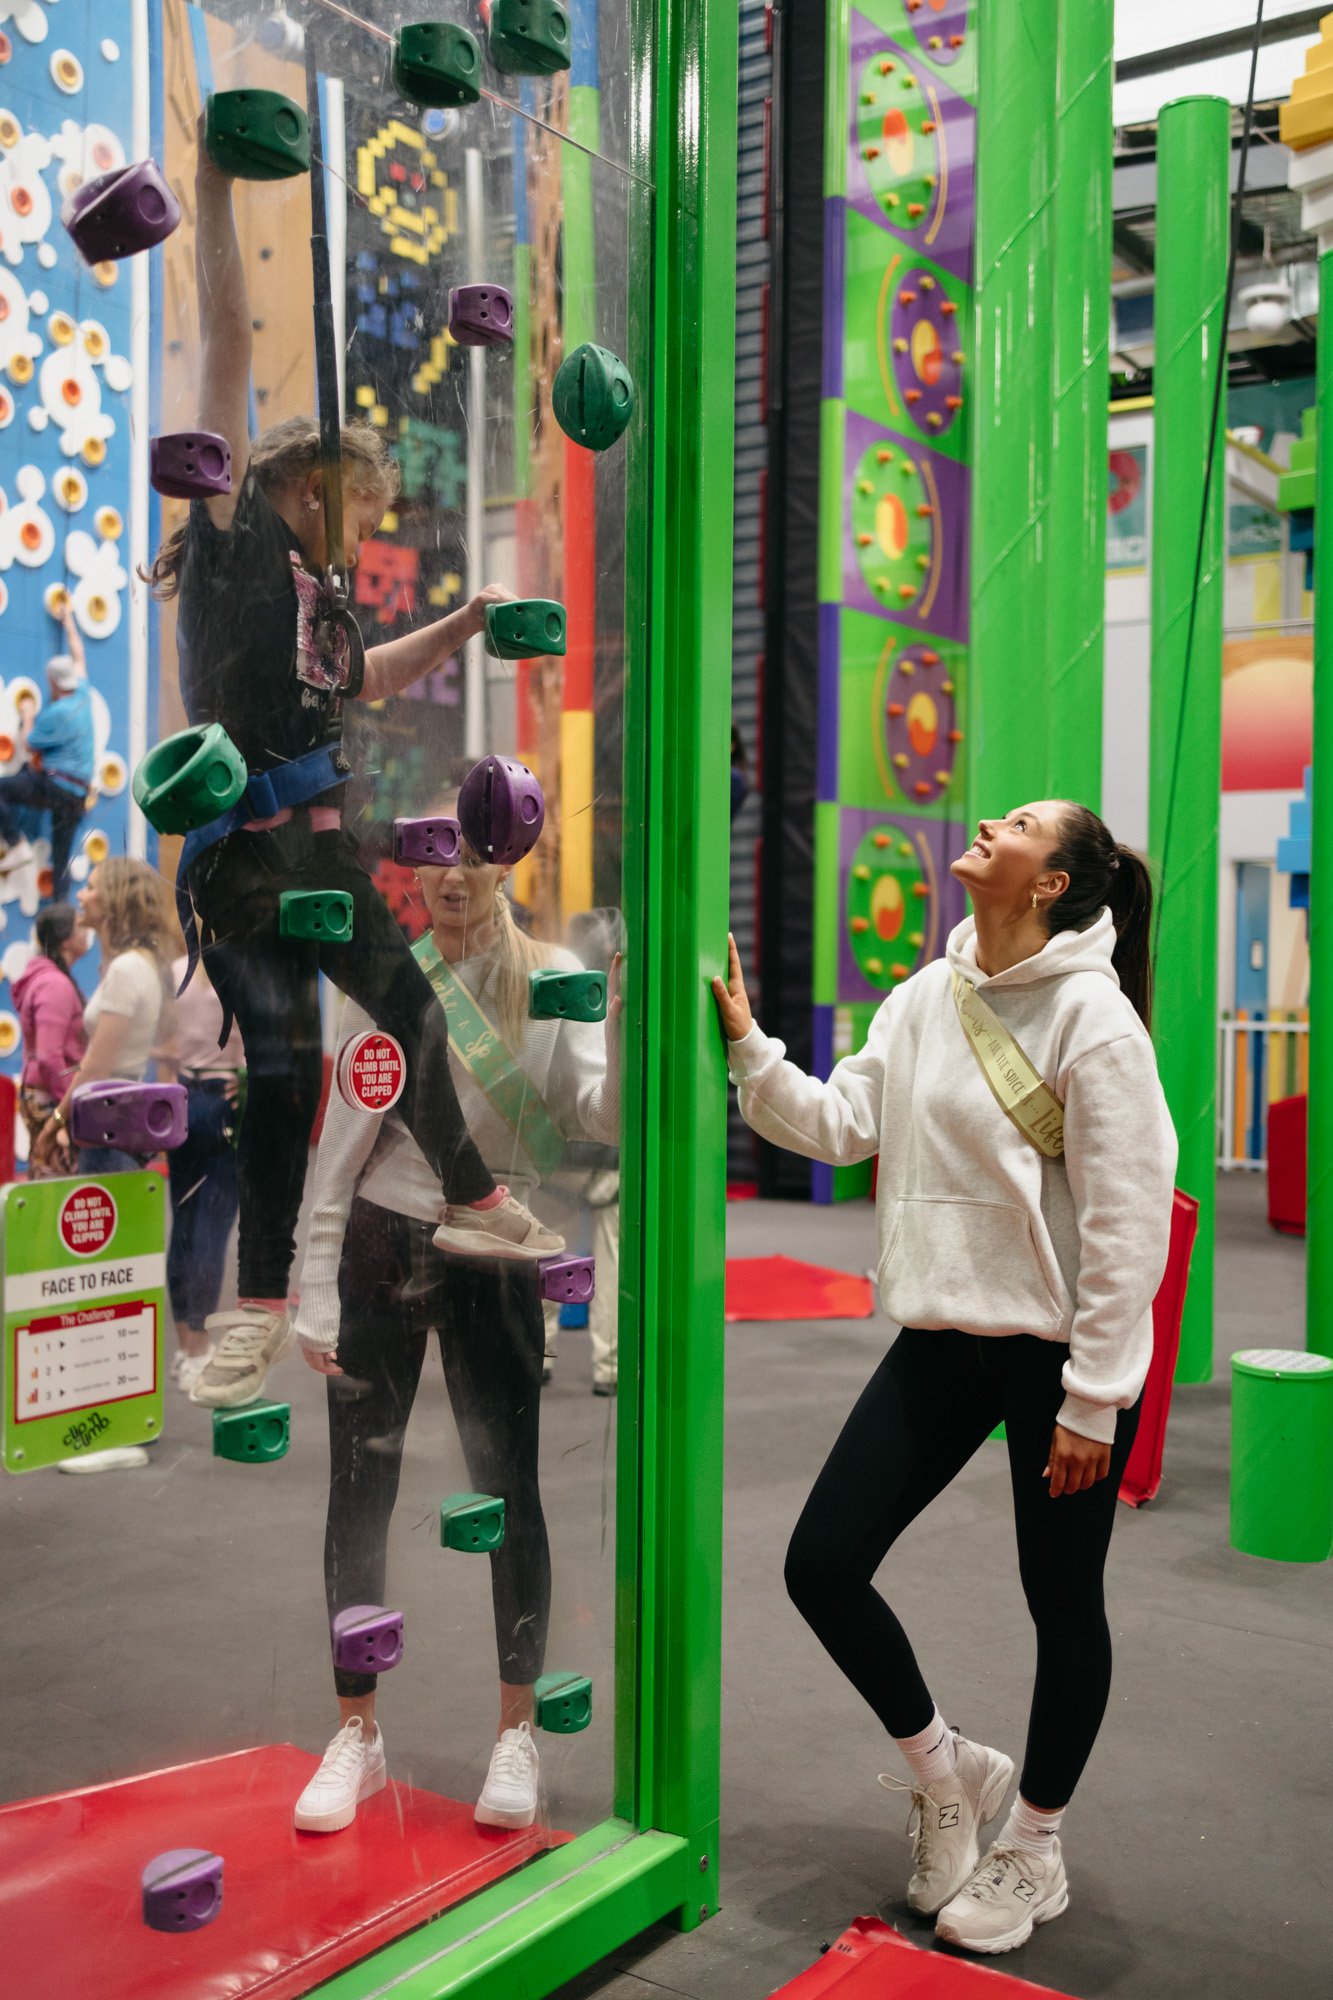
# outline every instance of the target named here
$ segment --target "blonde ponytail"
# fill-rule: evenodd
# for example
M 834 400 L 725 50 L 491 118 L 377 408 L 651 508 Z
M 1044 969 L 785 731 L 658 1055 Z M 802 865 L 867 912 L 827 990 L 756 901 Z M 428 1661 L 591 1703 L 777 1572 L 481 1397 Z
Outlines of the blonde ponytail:
M 492 956 L 495 969 L 493 975 L 498 1024 L 504 1040 L 514 1052 L 521 1048 L 528 1021 L 529 975 L 549 962 L 542 946 L 523 932 L 516 922 L 502 881 L 497 885 L 494 914 L 497 934 Z

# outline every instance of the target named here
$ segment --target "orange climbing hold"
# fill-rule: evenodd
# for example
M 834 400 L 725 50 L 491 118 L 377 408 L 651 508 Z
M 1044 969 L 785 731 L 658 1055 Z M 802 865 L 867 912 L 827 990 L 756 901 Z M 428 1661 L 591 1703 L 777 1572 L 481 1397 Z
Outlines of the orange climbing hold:
M 916 218 L 924 213 L 924 204 L 917 202 L 910 202 L 907 206 L 907 210 L 909 217 Z
M 919 503 L 915 511 L 918 517 L 923 518 L 932 518 L 933 514 L 933 510 L 930 504 L 926 503 Z
M 932 120 L 923 120 L 921 129 L 924 134 L 932 134 L 937 128 L 936 121 Z
M 887 712 L 888 716 L 892 719 L 897 719 L 902 717 L 905 713 L 904 705 L 900 703 L 892 703 L 888 705 Z
M 963 403 L 962 397 L 957 395 L 950 395 L 945 398 L 946 407 L 956 409 L 961 408 Z
M 899 304 L 909 306 L 915 303 L 917 295 L 914 290 L 904 289 L 899 293 Z
M 911 600 L 916 594 L 916 586 L 909 583 L 903 583 L 898 586 L 899 597 L 905 602 Z
M 957 306 L 953 301 L 941 301 L 940 308 L 941 313 L 946 316 L 951 316 L 955 315 L 957 311 Z
M 909 388 L 904 393 L 905 400 L 909 404 L 914 404 L 920 401 L 922 393 L 920 389 L 914 388 Z
M 920 655 L 922 664 L 929 667 L 933 667 L 939 663 L 939 654 L 933 650 L 923 650 Z
M 912 893 L 918 898 L 923 900 L 929 897 L 930 893 L 930 889 L 928 884 L 919 881 L 913 885 Z

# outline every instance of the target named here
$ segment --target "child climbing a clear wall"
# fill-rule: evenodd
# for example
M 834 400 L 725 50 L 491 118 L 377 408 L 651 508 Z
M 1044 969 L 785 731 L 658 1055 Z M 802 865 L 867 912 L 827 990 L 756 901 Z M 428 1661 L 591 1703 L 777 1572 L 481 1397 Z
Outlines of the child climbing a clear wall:
M 192 501 L 188 520 L 163 546 L 151 570 L 156 595 L 176 599 L 182 701 L 192 724 L 220 722 L 256 780 L 277 772 L 292 803 L 255 815 L 218 838 L 191 835 L 185 871 L 205 962 L 224 1011 L 240 1025 L 247 1058 L 248 1100 L 239 1138 L 239 1305 L 209 1321 L 215 1348 L 191 1390 L 192 1400 L 211 1407 L 241 1406 L 260 1396 L 268 1369 L 293 1347 L 287 1296 L 309 1142 L 323 1083 L 318 978 L 321 971 L 403 1045 L 408 1065 L 403 1117 L 441 1188 L 435 1247 L 463 1256 L 529 1262 L 560 1253 L 564 1244 L 493 1180 L 468 1131 L 449 1072 L 447 1036 L 434 995 L 342 825 L 341 806 L 349 766 L 342 753 L 343 704 L 394 696 L 447 660 L 484 626 L 486 607 L 506 593 L 485 587 L 458 610 L 402 637 L 369 648 L 323 580 L 330 563 L 350 569 L 398 491 L 398 471 L 377 431 L 357 424 L 342 431 L 343 549 L 327 548 L 320 431 L 313 417 L 290 418 L 252 440 L 249 431 L 252 320 L 228 177 L 212 162 L 201 136 L 196 172 L 196 276 L 201 355 L 198 428 L 226 438 L 233 463 L 230 493 Z M 349 939 L 312 941 L 281 935 L 279 899 L 285 891 L 347 894 L 353 915 Z

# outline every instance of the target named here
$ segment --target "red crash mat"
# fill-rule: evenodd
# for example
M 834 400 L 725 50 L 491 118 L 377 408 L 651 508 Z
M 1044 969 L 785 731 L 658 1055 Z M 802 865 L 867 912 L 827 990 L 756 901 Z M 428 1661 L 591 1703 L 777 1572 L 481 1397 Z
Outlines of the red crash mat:
M 859 1917 L 814 1966 L 780 1989 L 771 2000 L 871 2000 L 1069 2000 L 1065 1996 L 974 1963 L 919 1949 L 876 1917 Z
M 97 1994 L 99 2000 L 291 2000 L 566 1836 L 535 1828 L 515 1833 L 476 1827 L 472 1807 L 394 1781 L 361 1808 L 352 1826 L 333 1835 L 303 1834 L 293 1828 L 293 1805 L 319 1759 L 288 1744 L 253 1750 L 0 1808 L 0 1986 L 7 2000 L 51 2000 L 54 1995 Z M 173 1848 L 205 1848 L 224 1857 L 223 1906 L 212 1923 L 195 1932 L 168 1936 L 142 1922 L 140 1876 L 147 1861 Z
M 726 1260 L 725 1320 L 729 1321 L 778 1321 L 867 1318 L 874 1312 L 873 1288 L 868 1278 L 779 1256 Z

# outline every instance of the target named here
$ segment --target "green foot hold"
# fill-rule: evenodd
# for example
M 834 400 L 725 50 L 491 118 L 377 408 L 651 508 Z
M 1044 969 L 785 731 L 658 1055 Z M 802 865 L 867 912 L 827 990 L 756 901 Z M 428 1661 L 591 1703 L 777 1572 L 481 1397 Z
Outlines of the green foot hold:
M 545 75 L 570 68 L 572 43 L 568 11 L 556 0 L 492 0 L 489 36 L 490 57 L 497 70 L 508 74 Z
M 135 771 L 131 789 L 136 803 L 154 829 L 161 834 L 183 834 L 206 825 L 236 804 L 245 790 L 248 775 L 245 762 L 220 723 L 191 728 L 168 737 L 148 752 Z
M 531 599 L 500 602 L 488 606 L 486 614 L 485 646 L 488 653 L 499 659 L 517 660 L 539 655 L 564 656 L 566 652 L 566 614 L 563 606 L 553 600 Z
M 605 451 L 621 438 L 634 412 L 636 396 L 633 380 L 627 368 L 611 350 L 584 343 L 567 356 L 557 373 L 552 392 L 553 411 L 562 430 L 573 441 L 595 451 Z
M 305 110 L 278 92 L 261 89 L 240 89 L 210 94 L 206 109 L 205 142 L 210 159 L 220 172 L 232 178 L 257 181 L 287 179 L 309 172 L 311 163 L 308 120 Z
M 395 88 L 409 101 L 423 108 L 459 107 L 479 102 L 482 67 L 479 43 L 467 29 L 451 22 L 427 22 L 403 26 L 396 35 L 392 60 L 392 78 Z
M 505 1530 L 505 1503 L 502 1498 L 476 1494 L 458 1494 L 447 1497 L 441 1504 L 441 1546 L 465 1553 L 490 1553 L 502 1546 Z
M 290 891 L 281 893 L 279 900 L 279 928 L 281 936 L 318 941 L 345 941 L 351 938 L 353 929 L 353 905 L 350 893 L 339 891 L 311 892 Z
M 592 1704 L 592 1682 L 585 1676 L 554 1673 L 542 1677 L 535 1684 L 536 1719 L 539 1727 L 551 1733 L 572 1734 L 587 1728 L 591 1720 Z
M 286 1455 L 290 1440 L 290 1406 L 286 1403 L 259 1402 L 237 1409 L 216 1409 L 213 1418 L 213 1456 L 244 1463 L 275 1461 Z
M 529 977 L 529 1000 L 528 1011 L 530 1018 L 597 1022 L 606 1019 L 608 999 L 607 974 L 594 971 L 572 972 L 553 971 L 533 971 Z

